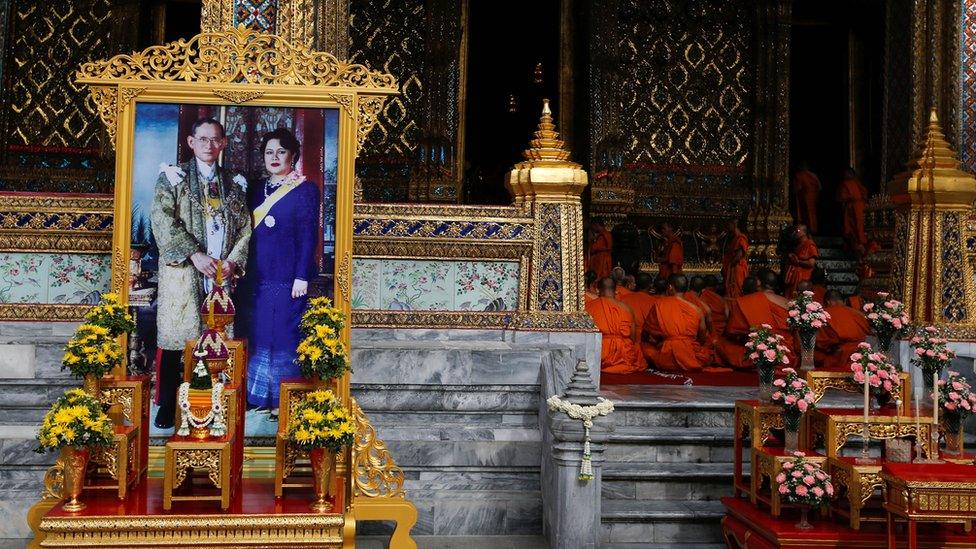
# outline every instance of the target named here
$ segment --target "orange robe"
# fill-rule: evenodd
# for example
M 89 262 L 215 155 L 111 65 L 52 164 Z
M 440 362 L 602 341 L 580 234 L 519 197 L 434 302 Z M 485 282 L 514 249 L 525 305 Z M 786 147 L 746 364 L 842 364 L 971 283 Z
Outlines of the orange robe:
M 847 300 L 849 306 L 859 312 L 863 311 L 863 302 L 860 296 L 855 294 L 848 297 Z
M 825 295 L 827 289 L 825 286 L 814 284 L 812 287 L 813 297 L 814 301 L 823 304 Z
M 713 332 L 713 328 L 711 325 L 711 308 L 702 300 L 700 296 L 691 291 L 688 291 L 682 294 L 683 298 L 697 307 L 700 311 L 705 319 L 706 325 L 709 331 L 709 336 Z
M 613 268 L 612 259 L 612 247 L 613 245 L 611 233 L 605 229 L 599 228 L 595 228 L 598 234 L 590 241 L 585 260 L 585 266 L 586 270 L 593 270 L 599 279 L 605 278 L 610 276 Z
M 791 299 L 794 294 L 796 286 L 802 281 L 811 279 L 814 267 L 805 267 L 798 265 L 789 265 L 787 269 L 785 277 L 786 291 L 786 297 Z M 815 242 L 809 238 L 798 244 L 794 252 L 798 259 L 803 261 L 818 257 L 819 252 Z
M 726 302 L 724 298 L 709 288 L 702 291 L 700 299 L 708 305 L 711 311 L 711 322 L 713 331 L 717 336 L 723 334 L 725 330 L 727 322 L 726 311 Z
M 675 296 L 666 296 L 657 300 L 651 310 L 647 320 L 648 331 L 655 337 L 662 340 L 659 348 L 650 344 L 642 346 L 644 356 L 660 370 L 698 371 L 709 363 L 709 356 L 696 339 L 702 319 L 701 311 L 690 303 Z
M 633 373 L 645 369 L 639 367 L 642 361 L 638 347 L 633 338 L 635 328 L 633 314 L 626 306 L 611 298 L 600 297 L 586 304 L 585 308 L 602 334 L 601 367 L 602 372 L 621 374 Z
M 638 331 L 638 341 L 640 341 L 647 317 L 653 305 L 656 301 L 657 297 L 643 291 L 635 291 L 630 293 L 621 300 L 633 310 L 636 327 Z
M 748 252 L 749 246 L 747 237 L 743 234 L 733 236 L 727 244 L 723 258 L 721 274 L 726 288 L 726 293 L 731 299 L 742 295 L 742 285 L 745 279 L 748 275 Z M 743 251 L 741 257 L 737 262 L 733 262 L 734 257 L 737 250 Z
M 734 299 L 729 305 L 730 311 L 724 335 L 717 340 L 715 346 L 718 356 L 730 367 L 741 369 L 749 369 L 753 367 L 746 355 L 744 344 L 752 329 L 763 324 L 769 324 L 775 332 L 784 338 L 784 342 L 791 351 L 788 355 L 791 366 L 795 364 L 795 356 L 798 345 L 787 323 L 788 310 L 767 298 L 765 292 L 757 292 Z
M 684 256 L 683 249 L 683 244 L 679 236 L 675 235 L 665 241 L 659 267 L 659 276 L 665 280 L 669 279 L 672 274 L 682 274 L 682 269 Z
M 592 293 L 588 291 L 584 293 L 584 304 L 588 303 L 598 298 L 600 296 L 597 294 Z
M 615 295 L 618 300 L 623 300 L 623 298 L 633 293 L 632 291 L 622 285 L 618 285 L 616 288 L 616 292 Z
M 870 327 L 865 316 L 853 308 L 843 305 L 833 305 L 825 309 L 831 316 L 829 324 L 820 330 L 817 337 L 815 361 L 822 364 L 821 368 L 828 369 L 849 371 L 851 361 L 849 357 L 857 350 L 859 344 L 865 340 L 870 331 Z
M 850 245 L 866 246 L 867 240 L 864 225 L 864 211 L 868 198 L 868 191 L 861 181 L 855 178 L 848 178 L 841 181 L 836 196 L 842 207 L 843 223 L 843 236 Z
M 817 232 L 817 201 L 819 193 L 821 189 L 821 184 L 817 176 L 812 172 L 807 170 L 797 172 L 794 178 L 793 186 L 796 203 L 797 217 L 797 222 L 807 226 L 811 232 Z

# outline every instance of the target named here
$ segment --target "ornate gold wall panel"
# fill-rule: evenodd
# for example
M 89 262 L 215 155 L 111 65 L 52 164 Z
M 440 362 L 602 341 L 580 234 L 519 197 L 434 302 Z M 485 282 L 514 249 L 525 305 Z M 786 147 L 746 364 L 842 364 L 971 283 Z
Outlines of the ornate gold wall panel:
M 348 55 L 348 0 L 203 0 L 201 15 L 201 31 L 206 32 L 218 31 L 242 24 L 251 29 L 276 34 L 289 41 L 315 50 L 329 52 L 344 60 Z

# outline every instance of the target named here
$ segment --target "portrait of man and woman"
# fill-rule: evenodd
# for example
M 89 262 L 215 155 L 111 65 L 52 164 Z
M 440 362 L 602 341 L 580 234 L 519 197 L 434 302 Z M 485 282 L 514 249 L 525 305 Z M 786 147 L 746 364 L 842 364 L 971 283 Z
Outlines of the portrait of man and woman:
M 204 327 L 199 310 L 204 299 L 219 279 L 234 301 L 238 313 L 229 332 L 236 339 L 247 338 L 248 356 L 246 390 L 248 409 L 246 435 L 267 437 L 276 431 L 280 381 L 301 375 L 294 361 L 299 338 L 299 322 L 312 290 L 331 296 L 334 265 L 338 116 L 334 109 L 139 104 L 137 110 L 134 154 L 132 232 L 133 248 L 138 250 L 140 275 L 132 283 L 149 288 L 153 297 L 138 308 L 137 331 L 156 374 L 154 424 L 157 433 L 174 428 L 177 389 L 183 378 L 183 352 L 187 341 L 197 339 Z

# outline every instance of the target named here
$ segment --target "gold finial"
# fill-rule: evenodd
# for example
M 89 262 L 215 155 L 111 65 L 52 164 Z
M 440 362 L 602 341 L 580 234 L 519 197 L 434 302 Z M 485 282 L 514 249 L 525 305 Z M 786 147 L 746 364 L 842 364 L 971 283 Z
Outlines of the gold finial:
M 530 141 L 530 148 L 523 151 L 523 157 L 533 163 L 550 163 L 554 162 L 571 164 L 577 166 L 578 164 L 569 162 L 570 152 L 564 148 L 565 142 L 559 138 L 559 134 L 556 130 L 549 104 L 549 99 L 543 99 L 543 106 L 538 129 L 534 133 L 535 138 Z
M 889 191 L 894 201 L 931 204 L 944 206 L 961 205 L 969 206 L 976 197 L 976 178 L 962 169 L 958 158 L 946 140 L 934 108 L 930 113 L 928 124 L 918 152 L 906 167 L 906 171 L 896 175 L 889 184 Z
M 548 99 L 544 99 L 538 128 L 534 133 L 534 139 L 530 140 L 530 147 L 523 152 L 525 160 L 515 165 L 506 178 L 506 187 L 513 196 L 516 206 L 531 200 L 548 200 L 571 201 L 578 203 L 580 194 L 587 184 L 588 179 L 586 173 L 579 164 L 569 160 L 570 153 L 565 147 L 565 142 L 560 138 L 553 120 L 552 113 Z

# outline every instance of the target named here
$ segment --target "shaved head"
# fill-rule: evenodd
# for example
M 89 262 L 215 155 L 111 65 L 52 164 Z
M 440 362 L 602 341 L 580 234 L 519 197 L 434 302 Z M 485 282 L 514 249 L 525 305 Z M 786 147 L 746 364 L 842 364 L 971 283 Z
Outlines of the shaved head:
M 639 272 L 636 278 L 636 290 L 641 291 L 646 291 L 651 289 L 653 283 L 653 279 L 651 275 L 644 272 Z
M 689 282 L 689 286 L 692 291 L 699 292 L 706 286 L 705 281 L 703 277 L 698 275 L 694 275 L 696 276 L 692 276 Z
M 609 277 L 605 277 L 599 281 L 598 288 L 599 292 L 602 297 L 614 297 L 615 295 L 617 285 L 614 279 Z
M 710 288 L 716 288 L 719 284 L 718 278 L 714 275 L 708 275 L 704 277 L 704 283 L 705 287 Z
M 688 289 L 688 278 L 683 275 L 679 274 L 675 274 L 670 277 L 669 283 L 676 293 L 685 293 Z
M 661 277 L 657 277 L 653 284 L 653 290 L 655 294 L 659 295 L 663 295 L 667 292 L 668 288 L 668 281 Z
M 622 267 L 618 266 L 613 268 L 611 274 L 614 281 L 619 284 L 619 283 L 623 282 L 624 278 L 626 274 L 625 270 Z
M 825 293 L 824 300 L 824 305 L 828 306 L 835 305 L 840 305 L 844 304 L 844 299 L 842 295 L 839 291 L 835 290 L 829 290 Z
M 758 291 L 760 287 L 760 283 L 759 279 L 755 276 L 749 276 L 744 279 L 742 286 L 742 291 L 743 295 L 746 295 L 754 293 Z
M 778 285 L 779 278 L 777 273 L 769 269 L 764 269 L 758 274 L 758 279 L 760 286 L 763 290 L 768 290 L 775 291 Z
M 808 291 L 812 291 L 813 285 L 809 280 L 803 280 L 798 283 L 796 287 L 796 291 L 799 292 Z

